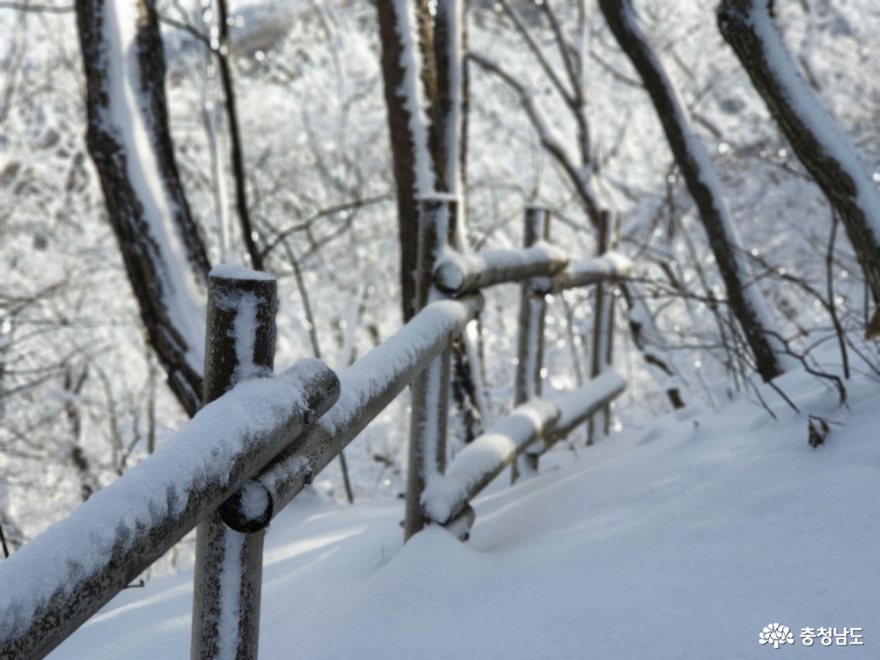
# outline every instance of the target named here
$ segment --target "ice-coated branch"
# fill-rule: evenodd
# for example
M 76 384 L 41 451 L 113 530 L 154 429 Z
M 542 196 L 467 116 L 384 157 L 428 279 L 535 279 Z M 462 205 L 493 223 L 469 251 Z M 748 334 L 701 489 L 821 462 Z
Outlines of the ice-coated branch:
M 739 238 L 722 193 L 720 179 L 708 151 L 692 132 L 687 117 L 663 67 L 648 43 L 637 22 L 630 0 L 600 0 L 600 6 L 615 38 L 639 74 L 656 110 L 671 149 L 697 207 L 705 231 L 725 286 L 730 307 L 743 331 L 755 359 L 757 368 L 763 379 L 768 381 L 784 372 L 785 344 L 777 339 L 781 335 L 758 287 L 753 284 L 749 265 L 744 256 Z
M 800 160 L 819 185 L 842 220 L 875 302 L 880 304 L 880 197 L 855 147 L 822 105 L 820 100 L 799 72 L 774 22 L 771 0 L 723 0 L 718 10 L 718 23 L 722 36 L 732 48 Z
M 443 292 L 456 297 L 473 293 L 483 288 L 503 283 L 516 282 L 533 277 L 550 277 L 565 269 L 569 262 L 563 251 L 547 243 L 540 243 L 535 246 L 516 250 L 485 250 L 465 255 L 447 252 L 435 268 L 434 275 L 435 285 Z
M 573 91 L 568 90 L 549 62 L 527 26 L 525 21 L 507 0 L 499 0 L 499 5 L 509 17 L 547 77 L 568 105 L 576 103 L 577 90 Z
M 552 286 L 552 291 L 556 293 L 573 288 L 595 284 L 605 281 L 622 279 L 630 276 L 634 269 L 634 264 L 629 258 L 622 254 L 615 252 L 607 252 L 600 256 L 571 262 L 567 268 L 553 277 Z
M 187 533 L 299 435 L 311 419 L 323 415 L 339 396 L 339 381 L 331 370 L 317 360 L 302 360 L 280 376 L 246 381 L 204 408 L 176 434 L 162 444 L 157 451 L 5 561 L 0 564 L 0 647 L 4 657 L 37 659 L 44 657 Z
M 436 357 L 445 350 L 453 337 L 457 336 L 480 309 L 481 299 L 472 297 L 453 301 L 440 301 L 430 304 L 396 334 L 361 358 L 340 374 L 341 392 L 337 405 L 280 455 L 247 486 L 248 498 L 231 498 L 221 509 L 222 518 L 234 529 L 255 530 L 265 526 L 282 509 L 318 474 Z M 261 506 L 248 506 L 256 502 Z
M 597 227 L 600 220 L 600 211 L 589 184 L 589 178 L 582 175 L 582 169 L 575 163 L 562 140 L 556 136 L 538 105 L 532 93 L 513 76 L 502 68 L 498 63 L 481 54 L 469 52 L 468 59 L 502 80 L 518 94 L 521 104 L 538 136 L 542 145 L 564 171 L 575 189 L 593 225 Z
M 204 301 L 209 265 L 207 255 L 184 194 L 174 156 L 164 89 L 165 62 L 154 1 L 78 0 L 76 9 L 86 82 L 88 119 L 87 146 L 99 174 L 111 223 L 118 240 L 123 259 L 153 349 L 167 374 L 170 387 L 191 416 L 201 404 L 203 355 L 201 351 L 205 336 Z

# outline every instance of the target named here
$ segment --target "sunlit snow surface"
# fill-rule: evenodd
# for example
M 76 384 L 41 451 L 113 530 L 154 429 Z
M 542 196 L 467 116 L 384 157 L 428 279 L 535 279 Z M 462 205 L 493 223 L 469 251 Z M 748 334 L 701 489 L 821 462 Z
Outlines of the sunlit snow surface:
M 401 549 L 403 504 L 395 500 L 361 501 L 353 507 L 328 504 L 306 493 L 274 521 L 267 538 L 261 642 L 261 658 L 383 659 L 440 658 L 756 658 L 773 652 L 757 644 L 760 631 L 776 621 L 795 631 L 796 648 L 785 650 L 789 657 L 875 657 L 880 638 L 880 594 L 875 579 L 880 573 L 878 502 L 880 495 L 877 384 L 863 379 L 850 387 L 850 411 L 836 409 L 834 392 L 792 373 L 779 381 L 805 413 L 798 417 L 768 392 L 779 422 L 748 402 L 734 403 L 720 412 L 690 409 L 678 417 L 668 416 L 649 428 L 626 431 L 574 456 L 560 447 L 542 463 L 542 475 L 508 490 L 504 476 L 477 504 L 477 520 L 470 543 L 463 545 L 439 529 L 423 532 Z M 50 657 L 59 660 L 184 658 L 188 655 L 192 573 L 188 572 L 125 592 Z M 802 627 L 864 628 L 864 647 L 804 647 L 798 636 Z M 807 411 L 842 423 L 817 450 L 807 446 Z

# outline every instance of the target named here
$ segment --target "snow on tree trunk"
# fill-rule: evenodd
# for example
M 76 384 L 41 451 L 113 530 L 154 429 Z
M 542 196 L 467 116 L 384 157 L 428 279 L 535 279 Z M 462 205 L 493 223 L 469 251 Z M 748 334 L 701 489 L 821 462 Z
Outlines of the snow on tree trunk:
M 448 413 L 451 350 L 447 347 L 412 383 L 412 408 L 410 430 L 405 519 L 405 541 L 424 527 L 425 518 L 422 506 L 422 495 L 427 485 L 445 471 L 447 446 L 446 442 Z M 456 216 L 456 202 L 448 197 L 436 196 L 421 202 L 420 221 L 417 291 L 417 304 L 419 312 L 431 302 L 442 300 L 445 296 L 433 285 L 433 275 L 436 264 L 447 249 L 448 238 L 453 229 Z
M 430 53 L 428 37 L 430 27 L 427 20 L 427 4 L 419 0 L 376 0 L 382 55 L 381 60 L 397 195 L 399 235 L 401 254 L 401 291 L 404 323 L 410 320 L 416 311 L 416 285 L 417 251 L 419 216 L 418 198 L 435 190 L 435 174 L 430 154 L 429 134 L 430 124 L 426 112 L 427 102 L 433 95 L 433 70 L 423 63 L 423 53 Z
M 435 18 L 434 51 L 436 74 L 436 96 L 433 121 L 437 137 L 437 147 L 434 151 L 435 170 L 444 170 L 443 176 L 438 178 L 438 190 L 450 193 L 459 201 L 457 216 L 454 248 L 463 252 L 468 251 L 467 238 L 463 224 L 464 208 L 462 201 L 464 190 L 462 184 L 462 124 L 463 120 L 462 107 L 463 60 L 464 36 L 462 10 L 463 0 L 438 0 Z
M 201 403 L 204 326 L 204 300 L 209 264 L 205 249 L 185 198 L 175 161 L 168 121 L 164 87 L 165 63 L 154 0 L 77 0 L 76 9 L 87 87 L 88 130 L 87 143 L 101 180 L 108 212 L 151 344 L 169 377 L 168 383 L 187 412 L 193 415 Z
M 753 284 L 749 266 L 742 252 L 735 228 L 722 195 L 719 177 L 710 156 L 702 143 L 693 135 L 681 104 L 662 66 L 639 28 L 629 0 L 600 0 L 600 6 L 615 37 L 639 74 L 653 103 L 674 156 L 696 205 L 726 288 L 729 304 L 742 329 L 756 361 L 757 370 L 766 382 L 785 371 L 784 344 L 757 286 Z
M 464 0 L 438 0 L 434 20 L 434 59 L 436 74 L 436 98 L 433 107 L 433 127 L 435 139 L 432 150 L 439 191 L 446 191 L 457 200 L 456 208 L 455 229 L 452 233 L 452 247 L 463 255 L 469 253 L 466 219 L 467 208 L 463 176 L 465 153 L 465 128 L 464 121 L 465 99 L 464 58 L 466 39 Z M 469 442 L 482 430 L 481 421 L 488 411 L 484 406 L 486 398 L 481 391 L 479 352 L 471 333 L 467 333 L 454 342 L 453 353 L 452 393 L 462 425 L 465 442 Z
M 514 406 L 518 406 L 541 396 L 542 390 L 542 380 L 545 318 L 547 305 L 546 298 L 551 286 L 549 277 L 533 277 L 521 283 L 519 315 L 518 319 L 517 358 L 515 385 Z M 524 233 L 524 249 L 532 248 L 540 242 L 548 240 L 550 235 L 550 218 L 546 209 L 529 207 L 526 211 Z M 511 481 L 515 482 L 520 476 L 532 476 L 537 473 L 538 454 L 526 454 L 519 456 L 511 471 Z
M 251 220 L 247 192 L 247 179 L 245 165 L 245 159 L 239 125 L 236 97 L 231 70 L 229 36 L 229 19 L 226 0 L 215 0 L 218 16 L 217 23 L 219 43 L 216 57 L 223 89 L 227 120 L 231 167 L 236 193 L 236 206 L 243 240 L 253 269 L 260 271 L 264 270 L 263 256 L 257 243 L 257 237 Z
M 771 0 L 723 0 L 718 11 L 718 24 L 723 37 L 734 50 L 753 83 L 800 160 L 820 186 L 842 220 L 875 302 L 880 302 L 880 198 L 854 146 L 822 106 L 820 100 L 801 75 L 786 48 L 781 35 L 774 24 L 773 4 Z

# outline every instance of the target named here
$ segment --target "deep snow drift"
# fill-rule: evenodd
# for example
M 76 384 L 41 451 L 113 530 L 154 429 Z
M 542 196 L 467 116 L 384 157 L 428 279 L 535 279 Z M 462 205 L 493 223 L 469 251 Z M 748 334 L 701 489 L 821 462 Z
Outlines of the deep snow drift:
M 401 548 L 403 501 L 381 500 L 349 506 L 329 504 L 306 492 L 275 520 L 267 538 L 261 642 L 262 659 L 561 658 L 709 658 L 806 657 L 876 657 L 880 639 L 880 594 L 875 581 L 880 572 L 878 501 L 880 497 L 880 406 L 876 405 L 877 383 L 864 379 L 850 385 L 850 410 L 836 408 L 836 392 L 794 373 L 779 380 L 803 411 L 797 416 L 769 392 L 778 421 L 750 402 L 739 401 L 718 412 L 705 409 L 659 420 L 648 428 L 628 430 L 576 455 L 560 446 L 543 462 L 541 475 L 509 489 L 499 483 L 477 502 L 477 520 L 470 543 L 460 544 L 442 530 L 428 529 Z M 185 572 L 124 593 L 49 657 L 59 660 L 188 658 L 193 573 Z M 802 628 L 861 628 L 863 646 L 805 646 L 800 636 Z M 807 443 L 807 412 L 838 421 L 824 445 L 812 450 Z M 776 651 L 757 642 L 763 627 L 776 622 L 792 628 L 795 644 Z

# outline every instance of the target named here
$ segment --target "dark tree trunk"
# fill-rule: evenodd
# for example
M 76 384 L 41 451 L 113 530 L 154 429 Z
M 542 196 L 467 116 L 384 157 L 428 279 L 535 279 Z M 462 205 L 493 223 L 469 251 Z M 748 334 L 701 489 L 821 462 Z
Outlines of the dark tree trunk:
M 636 23 L 630 0 L 599 0 L 600 7 L 618 43 L 629 58 L 640 76 L 656 110 L 671 149 L 696 205 L 726 288 L 729 305 L 741 327 L 754 356 L 758 372 L 766 382 L 784 372 L 775 343 L 781 351 L 781 343 L 770 323 L 770 317 L 763 309 L 760 291 L 750 286 L 748 266 L 738 251 L 734 228 L 720 191 L 720 185 L 708 152 L 692 133 L 679 102 L 664 70 Z
M 236 194 L 236 206 L 243 238 L 253 269 L 260 271 L 264 270 L 263 256 L 257 245 L 249 211 L 247 195 L 247 178 L 237 112 L 236 100 L 229 56 L 229 30 L 226 0 L 217 0 L 220 50 L 216 55 L 224 94 L 230 142 L 230 159 Z
M 466 99 L 464 54 L 466 50 L 466 17 L 465 0 L 439 0 L 437 4 L 433 40 L 436 77 L 436 99 L 433 105 L 432 130 L 436 139 L 432 146 L 432 158 L 437 176 L 437 190 L 455 195 L 457 203 L 456 225 L 452 237 L 452 247 L 463 252 L 468 252 L 466 189 L 464 184 Z M 480 408 L 481 398 L 477 391 L 477 382 L 473 370 L 481 367 L 469 358 L 465 343 L 473 340 L 464 336 L 453 343 L 454 367 L 452 371 L 452 394 L 464 432 L 464 441 L 469 444 L 482 430 L 481 421 L 486 412 Z
M 135 42 L 138 77 L 132 83 L 143 102 L 140 107 L 144 129 L 156 159 L 157 173 L 171 218 L 150 217 L 143 189 L 129 175 L 129 164 L 139 156 L 132 152 L 123 132 L 130 126 L 120 128 L 119 123 L 123 108 L 115 103 L 125 92 L 113 87 L 122 82 L 111 74 L 115 56 L 105 35 L 106 0 L 76 0 L 76 11 L 87 86 L 88 129 L 87 145 L 100 177 L 111 224 L 116 234 L 127 272 L 151 344 L 168 375 L 169 385 L 187 412 L 192 416 L 200 405 L 202 386 L 201 368 L 190 351 L 200 352 L 205 337 L 188 330 L 177 313 L 173 298 L 186 295 L 184 282 L 191 282 L 193 288 L 203 292 L 210 266 L 197 226 L 190 213 L 176 166 L 168 123 L 164 85 L 165 65 L 156 11 L 152 0 L 139 2 Z M 178 260 L 167 247 L 176 242 L 182 243 L 185 260 Z M 115 62 L 115 67 L 128 66 L 124 60 Z M 202 305 L 203 301 L 190 299 L 190 303 Z M 161 222 L 174 226 L 170 231 Z
M 419 216 L 418 196 L 432 191 L 423 189 L 429 182 L 419 180 L 419 170 L 424 171 L 427 164 L 418 162 L 428 152 L 429 144 L 419 144 L 428 134 L 428 126 L 421 133 L 413 127 L 423 120 L 419 108 L 407 108 L 409 99 L 414 97 L 414 89 L 408 85 L 407 76 L 409 67 L 417 67 L 412 53 L 406 53 L 405 44 L 398 30 L 402 26 L 412 29 L 413 38 L 418 33 L 420 51 L 423 55 L 431 53 L 430 34 L 430 18 L 426 0 L 413 0 L 417 17 L 415 26 L 407 18 L 398 15 L 396 8 L 407 5 L 393 0 L 376 0 L 382 55 L 381 60 L 395 180 L 397 191 L 398 219 L 401 254 L 401 287 L 403 318 L 407 323 L 415 313 L 417 253 Z M 428 99 L 432 98 L 435 81 L 430 56 L 425 67 L 415 73 L 416 85 L 421 84 Z
M 880 302 L 880 203 L 873 184 L 860 164 L 857 152 L 823 109 L 816 95 L 799 73 L 788 53 L 774 23 L 772 0 L 723 0 L 718 11 L 718 23 L 722 36 L 733 49 L 768 108 L 800 160 L 819 185 L 842 220 L 875 302 Z

